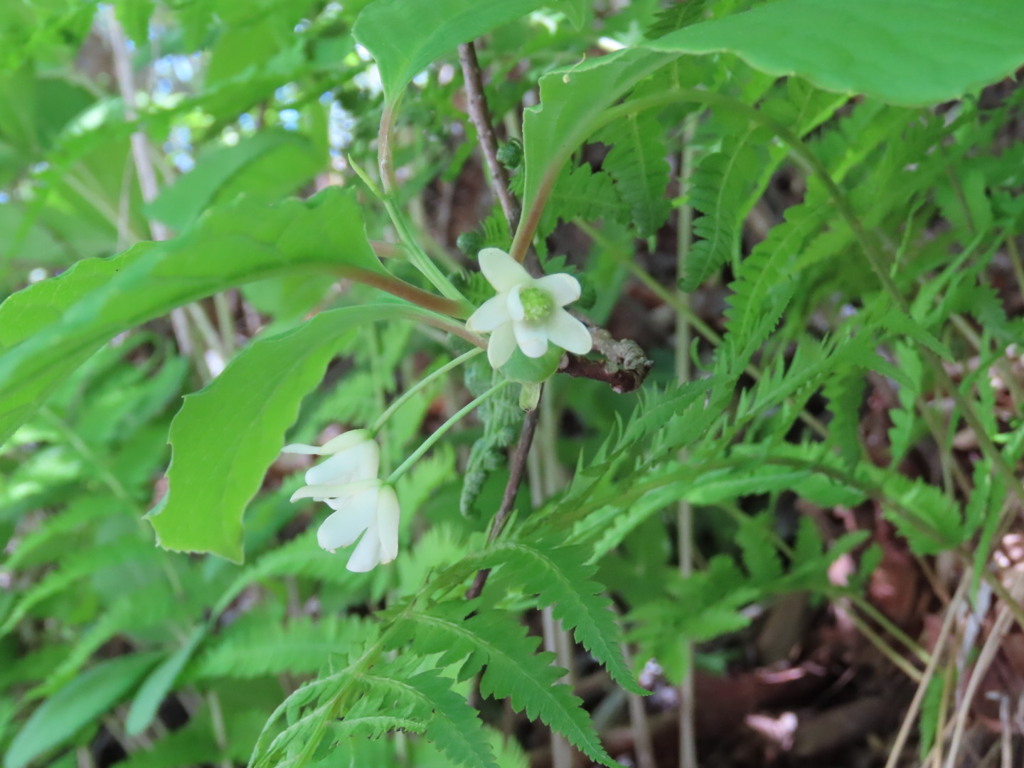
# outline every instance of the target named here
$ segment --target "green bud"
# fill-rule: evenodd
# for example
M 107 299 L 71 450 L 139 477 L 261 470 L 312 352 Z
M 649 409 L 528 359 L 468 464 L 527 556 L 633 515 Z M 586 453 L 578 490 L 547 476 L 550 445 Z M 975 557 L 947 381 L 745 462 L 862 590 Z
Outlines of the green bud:
M 485 244 L 484 238 L 478 231 L 468 231 L 459 235 L 456 242 L 458 249 L 468 256 L 475 257 Z
M 518 168 L 522 164 L 523 156 L 523 147 L 521 142 L 517 139 L 511 139 L 499 147 L 496 154 L 496 158 L 502 165 L 511 170 Z
M 539 321 L 544 319 L 549 316 L 554 308 L 554 303 L 550 295 L 546 292 L 539 288 L 531 287 L 520 292 L 520 300 L 523 306 L 526 321 Z

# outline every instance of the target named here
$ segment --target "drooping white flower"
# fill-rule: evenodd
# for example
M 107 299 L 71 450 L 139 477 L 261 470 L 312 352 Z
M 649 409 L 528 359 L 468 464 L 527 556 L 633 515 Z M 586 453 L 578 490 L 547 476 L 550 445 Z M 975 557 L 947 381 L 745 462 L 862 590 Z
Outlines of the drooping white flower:
M 318 545 L 331 552 L 350 545 L 363 535 L 345 567 L 352 571 L 364 572 L 395 559 L 398 549 L 398 525 L 400 510 L 394 489 L 377 478 L 380 458 L 379 449 L 368 430 L 353 430 L 336 437 L 321 447 L 295 444 L 284 447 L 283 452 L 330 456 L 327 460 L 308 470 L 305 475 L 306 484 L 292 495 L 291 501 L 306 498 L 322 501 L 335 510 L 321 525 L 317 533 Z
M 376 565 L 394 560 L 398 551 L 399 504 L 394 488 L 376 479 L 371 479 L 339 486 L 305 486 L 292 495 L 292 501 L 302 498 L 318 498 L 335 510 L 321 525 L 316 534 L 320 547 L 331 552 L 350 545 L 362 536 L 345 567 L 350 571 L 365 572 L 373 569 Z M 339 495 L 322 497 L 313 495 L 328 490 Z
M 330 458 L 308 470 L 304 477 L 308 487 L 331 485 L 336 486 L 377 477 L 380 459 L 379 448 L 368 429 L 358 429 L 346 432 L 334 438 L 321 446 L 298 444 L 291 444 L 284 447 L 281 452 L 314 455 L 328 455 Z M 329 496 L 313 493 L 306 496 L 311 498 L 322 499 Z
M 575 354 L 585 354 L 592 349 L 592 338 L 584 324 L 569 314 L 563 307 L 579 298 L 581 293 L 579 282 L 569 274 L 560 273 L 534 278 L 508 254 L 496 248 L 485 248 L 478 253 L 481 271 L 497 292 L 496 296 L 483 303 L 466 321 L 466 328 L 476 332 L 490 332 L 487 357 L 493 368 L 498 368 L 507 363 L 517 344 L 526 357 L 537 358 L 546 354 L 549 342 Z

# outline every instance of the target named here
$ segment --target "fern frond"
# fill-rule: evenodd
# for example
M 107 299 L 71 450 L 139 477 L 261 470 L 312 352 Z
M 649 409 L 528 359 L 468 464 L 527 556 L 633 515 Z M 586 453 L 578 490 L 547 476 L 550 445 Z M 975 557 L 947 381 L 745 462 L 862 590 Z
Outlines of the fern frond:
M 8 614 L 0 628 L 0 636 L 9 633 L 36 605 L 95 574 L 134 561 L 152 562 L 152 545 L 133 534 L 119 538 L 111 543 L 76 552 L 68 556 L 57 571 L 51 572 L 23 594 Z
M 613 221 L 625 219 L 628 215 L 611 176 L 603 171 L 593 171 L 588 163 L 574 167 L 568 167 L 560 176 L 545 207 L 537 233 L 541 240 L 554 230 L 559 220 L 570 221 L 577 218 L 589 221 L 601 219 Z
M 701 20 L 709 0 L 682 0 L 673 2 L 668 7 L 660 9 L 655 13 L 654 20 L 645 32 L 645 36 L 649 39 L 656 39 L 672 32 L 689 26 Z
M 739 137 L 726 140 L 721 151 L 707 155 L 696 167 L 692 176 L 689 197 L 691 206 L 704 215 L 694 221 L 693 232 L 699 239 L 692 248 L 685 264 L 685 274 L 681 276 L 680 287 L 685 291 L 694 291 L 713 273 L 737 255 L 742 224 L 756 198 L 753 192 L 759 183 L 769 161 L 766 148 L 769 143 L 763 130 L 751 128 Z
M 918 555 L 936 554 L 942 551 L 955 548 L 970 536 L 970 532 L 966 531 L 957 503 L 935 486 L 886 471 L 882 484 L 882 490 L 891 503 L 886 505 L 885 515 L 907 541 L 914 553 Z
M 217 763 L 222 754 L 208 725 L 200 719 L 191 721 L 188 725 L 167 735 L 155 742 L 151 750 L 137 752 L 118 764 L 119 768 L 178 768 L 182 766 L 194 766 Z
M 463 485 L 460 497 L 460 511 L 465 517 L 469 515 L 487 477 L 496 470 L 506 465 L 505 449 L 516 441 L 524 413 L 518 406 L 517 393 L 511 388 L 507 388 L 483 402 L 477 412 L 484 425 L 483 434 L 473 444 L 464 473 Z M 479 395 L 493 386 L 495 374 L 485 361 L 475 360 L 466 365 L 466 383 L 472 394 Z
M 501 610 L 493 609 L 465 618 L 475 605 L 459 601 L 436 605 L 429 614 L 416 612 L 403 614 L 395 626 L 402 645 L 409 643 L 422 654 L 441 654 L 440 664 L 447 665 L 462 662 L 459 676 L 462 680 L 484 668 L 480 681 L 482 695 L 508 699 L 515 710 L 524 712 L 532 719 L 538 719 L 565 736 L 573 744 L 593 760 L 607 766 L 617 765 L 604 750 L 580 701 L 567 686 L 558 682 L 565 671 L 550 665 L 555 655 L 550 653 L 535 654 L 539 639 L 527 636 L 516 618 Z
M 890 454 L 891 465 L 895 467 L 905 457 L 911 446 L 915 444 L 923 431 L 923 426 L 917 412 L 917 399 L 922 390 L 924 373 L 922 361 L 917 351 L 909 345 L 901 344 L 894 347 L 894 354 L 899 368 L 904 376 L 904 380 L 897 392 L 899 407 L 890 410 L 889 415 L 892 425 L 889 430 Z
M 70 501 L 65 509 L 58 515 L 54 515 L 43 520 L 39 528 L 25 535 L 11 554 L 5 559 L 4 569 L 13 571 L 50 562 L 54 559 L 54 552 L 50 551 L 50 545 L 60 537 L 79 533 L 86 526 L 95 521 L 111 515 L 127 514 L 124 502 L 108 495 L 99 493 Z
M 421 732 L 454 763 L 469 768 L 497 768 L 493 753 L 487 741 L 484 726 L 466 700 L 451 689 L 453 681 L 443 677 L 432 671 L 426 671 L 404 680 L 391 679 L 378 676 L 363 676 L 365 680 L 376 686 L 392 689 L 404 699 L 418 702 L 417 711 L 422 713 L 423 721 Z
M 587 564 L 591 554 L 581 546 L 559 546 L 551 541 L 510 541 L 497 543 L 493 548 L 493 567 L 501 566 L 492 579 L 509 590 L 519 589 L 528 594 L 537 594 L 539 605 L 552 607 L 554 617 L 562 622 L 564 628 L 572 631 L 577 641 L 606 667 L 612 678 L 624 688 L 638 694 L 648 693 L 635 679 L 624 660 L 621 650 L 621 633 L 603 587 L 592 579 L 597 567 Z M 499 587 L 497 591 L 500 595 L 504 590 Z
M 862 456 L 862 446 L 860 440 L 860 417 L 866 386 L 862 368 L 850 368 L 829 377 L 824 384 L 824 394 L 828 401 L 828 407 L 831 417 L 829 424 L 829 438 L 837 447 L 847 469 L 853 468 Z
M 654 234 L 664 223 L 670 211 L 670 204 L 665 195 L 669 179 L 668 151 L 663 124 L 652 111 L 628 115 L 622 120 L 610 125 L 596 135 L 595 139 L 612 147 L 602 162 L 602 170 L 610 175 L 621 198 L 631 209 L 633 221 L 639 237 L 647 237 Z
M 364 641 L 368 633 L 365 623 L 354 617 L 325 616 L 318 620 L 300 617 L 283 624 L 256 614 L 253 620 L 238 623 L 228 628 L 214 641 L 209 641 L 209 647 L 198 660 L 190 676 L 200 680 L 223 677 L 245 679 L 281 674 L 287 672 L 298 674 L 314 673 L 323 668 L 333 659 L 347 655 L 352 648 Z

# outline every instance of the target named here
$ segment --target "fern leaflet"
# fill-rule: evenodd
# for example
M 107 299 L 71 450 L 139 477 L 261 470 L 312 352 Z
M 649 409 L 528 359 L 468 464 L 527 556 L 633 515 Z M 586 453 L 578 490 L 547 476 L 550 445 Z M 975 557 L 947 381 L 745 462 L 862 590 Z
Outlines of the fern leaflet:
M 494 549 L 495 563 L 504 565 L 496 574 L 495 583 L 505 585 L 510 589 L 518 588 L 529 594 L 537 594 L 542 605 L 552 606 L 554 617 L 560 620 L 565 628 L 572 630 L 578 642 L 606 667 L 613 678 L 624 688 L 638 694 L 648 693 L 636 682 L 621 653 L 621 634 L 610 605 L 601 585 L 591 580 L 597 568 L 586 564 L 590 556 L 585 548 L 577 546 L 556 546 L 552 542 L 515 541 L 498 543 Z
M 395 630 L 402 643 L 411 642 L 414 649 L 423 654 L 441 654 L 440 664 L 447 665 L 462 662 L 459 677 L 464 679 L 484 668 L 480 681 L 482 695 L 508 699 L 515 710 L 524 711 L 532 719 L 539 719 L 562 735 L 593 760 L 607 766 L 617 766 L 604 750 L 579 700 L 568 686 L 557 682 L 565 671 L 550 665 L 555 655 L 550 653 L 535 654 L 538 639 L 527 636 L 518 620 L 506 612 L 496 609 L 465 618 L 475 605 L 459 601 L 434 606 L 431 613 L 407 613 L 400 616 Z
M 602 163 L 602 169 L 611 176 L 622 199 L 630 208 L 638 236 L 645 237 L 652 235 L 663 225 L 669 214 L 670 206 L 665 194 L 669 179 L 669 168 L 666 158 L 668 153 L 662 124 L 654 113 L 649 112 L 631 114 L 622 120 L 612 124 L 596 135 L 595 139 L 612 147 Z

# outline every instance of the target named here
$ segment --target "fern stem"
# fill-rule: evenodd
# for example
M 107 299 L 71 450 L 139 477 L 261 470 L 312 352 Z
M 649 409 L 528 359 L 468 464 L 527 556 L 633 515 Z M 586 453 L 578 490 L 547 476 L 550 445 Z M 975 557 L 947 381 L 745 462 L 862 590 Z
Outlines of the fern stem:
M 695 683 L 693 674 L 694 644 L 687 640 L 683 648 L 685 667 L 679 689 L 680 768 L 697 768 Z M 695 314 L 690 306 L 687 295 L 677 288 L 675 295 L 676 317 L 675 370 L 677 381 L 680 385 L 688 381 L 692 374 L 690 357 L 691 333 L 689 318 Z M 692 576 L 694 568 L 693 509 L 688 500 L 682 498 L 677 504 L 677 542 L 679 561 L 678 567 L 681 578 L 685 580 Z M 683 131 L 679 173 L 680 197 L 688 199 L 692 177 L 695 153 L 692 145 L 696 130 L 696 115 L 686 117 Z M 685 202 L 677 209 L 677 287 L 679 276 L 685 274 L 692 244 L 692 230 L 693 208 L 689 202 Z M 686 463 L 687 452 L 684 447 L 679 454 L 680 463 Z
M 386 484 L 393 484 L 408 471 L 410 467 L 414 464 L 445 434 L 457 423 L 486 400 L 510 384 L 510 380 L 506 379 L 497 383 L 458 411 L 436 430 L 386 479 Z

